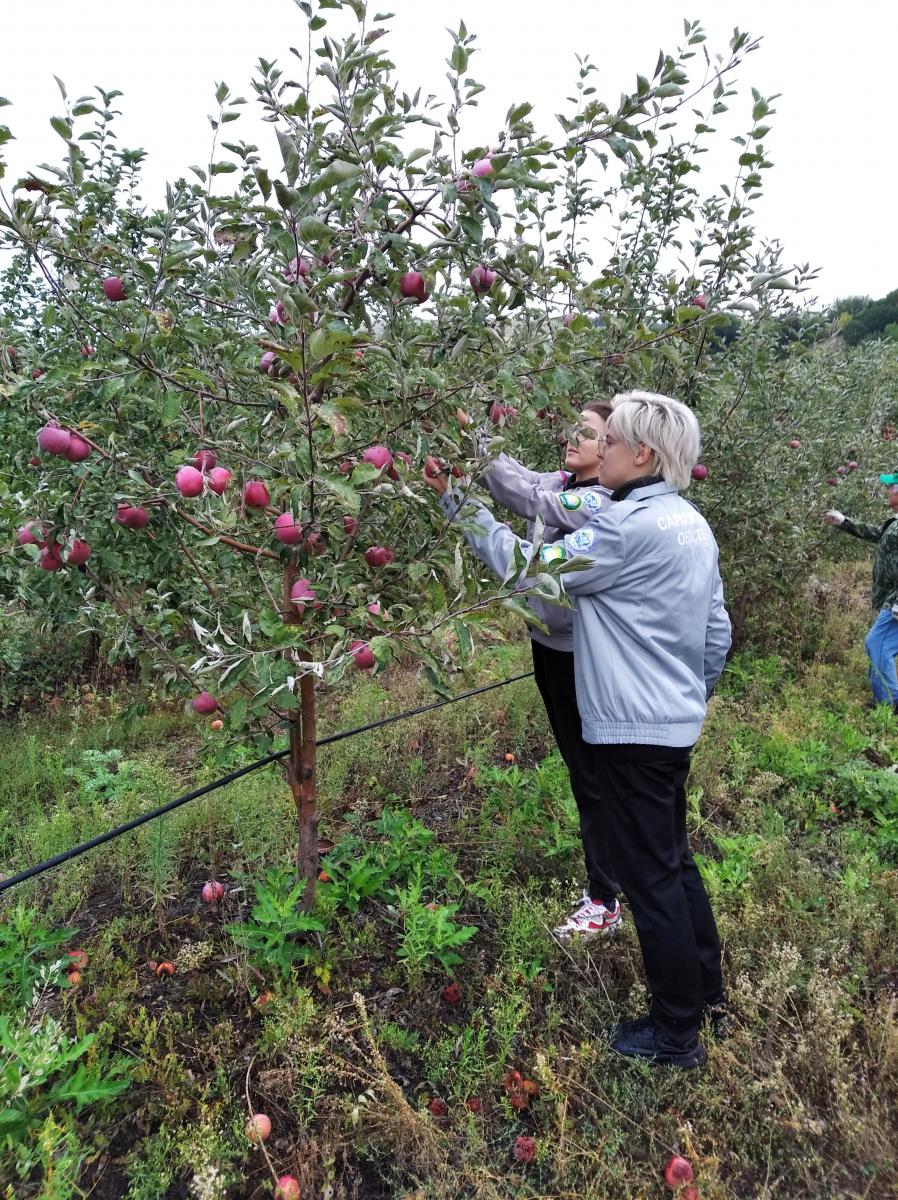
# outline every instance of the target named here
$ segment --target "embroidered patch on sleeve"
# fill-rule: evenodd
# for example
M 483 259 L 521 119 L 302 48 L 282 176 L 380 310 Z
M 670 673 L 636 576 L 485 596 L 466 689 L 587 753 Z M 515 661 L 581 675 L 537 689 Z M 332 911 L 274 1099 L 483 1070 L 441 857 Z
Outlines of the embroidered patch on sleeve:
M 567 541 L 577 552 L 587 552 L 594 544 L 597 537 L 595 530 L 587 526 L 570 535 Z
M 540 552 L 540 558 L 542 562 L 547 563 L 557 562 L 566 560 L 567 554 L 563 545 L 558 543 L 553 543 L 542 546 Z
M 571 511 L 575 511 L 580 508 L 583 501 L 580 496 L 567 492 L 563 491 L 557 494 L 559 503 L 564 509 Z
M 604 498 L 601 493 L 589 491 L 585 493 L 583 498 L 585 505 L 590 512 L 595 513 L 599 512 L 604 506 Z

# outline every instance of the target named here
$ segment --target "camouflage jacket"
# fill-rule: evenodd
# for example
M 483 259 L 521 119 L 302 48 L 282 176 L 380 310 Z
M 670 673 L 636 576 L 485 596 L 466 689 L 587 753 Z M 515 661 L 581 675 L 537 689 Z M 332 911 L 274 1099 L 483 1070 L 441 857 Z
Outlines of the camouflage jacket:
M 873 565 L 872 580 L 872 605 L 877 608 L 889 606 L 898 601 L 898 517 L 893 516 L 880 526 L 871 523 L 854 521 L 846 517 L 840 528 L 845 532 L 860 539 L 877 544 Z

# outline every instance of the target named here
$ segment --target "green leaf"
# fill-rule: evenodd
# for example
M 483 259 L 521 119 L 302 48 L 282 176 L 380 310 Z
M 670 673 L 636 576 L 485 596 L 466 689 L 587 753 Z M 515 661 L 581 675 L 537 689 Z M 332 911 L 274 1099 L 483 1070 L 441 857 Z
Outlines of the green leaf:
M 355 487 L 342 476 L 331 474 L 319 476 L 320 482 L 330 491 L 338 497 L 343 505 L 347 510 L 348 515 L 355 515 L 359 513 L 361 506 L 361 498 Z
M 57 134 L 65 140 L 70 141 L 73 135 L 72 125 L 67 120 L 57 117 L 51 117 L 50 122 L 51 126 Z

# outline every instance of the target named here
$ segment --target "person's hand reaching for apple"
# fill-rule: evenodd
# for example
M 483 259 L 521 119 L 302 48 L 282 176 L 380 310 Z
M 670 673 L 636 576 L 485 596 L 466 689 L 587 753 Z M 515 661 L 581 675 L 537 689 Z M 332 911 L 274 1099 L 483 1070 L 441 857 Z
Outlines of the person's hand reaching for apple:
M 432 488 L 440 495 L 444 495 L 449 487 L 448 473 L 445 468 L 438 460 L 429 456 L 426 460 L 423 473 L 423 479 L 426 485 Z

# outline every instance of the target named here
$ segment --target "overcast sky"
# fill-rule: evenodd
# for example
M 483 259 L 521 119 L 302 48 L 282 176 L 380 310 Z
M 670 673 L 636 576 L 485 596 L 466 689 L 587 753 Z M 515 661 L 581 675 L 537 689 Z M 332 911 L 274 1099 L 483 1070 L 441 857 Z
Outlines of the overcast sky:
M 622 90 L 634 88 L 636 72 L 651 76 L 659 49 L 674 50 L 682 37 L 683 17 L 702 20 L 710 48 L 723 52 L 735 25 L 763 38 L 762 46 L 741 68 L 742 87 L 780 94 L 767 149 L 774 162 L 756 218 L 761 233 L 784 242 L 787 261 L 808 262 L 822 269 L 815 289 L 823 300 L 859 292 L 878 297 L 898 287 L 895 208 L 898 180 L 893 60 L 898 38 L 898 4 L 889 0 L 691 0 L 641 0 L 627 4 L 598 0 L 394 0 L 368 9 L 395 13 L 386 44 L 405 91 L 442 91 L 449 40 L 444 28 L 463 18 L 479 42 L 468 72 L 487 85 L 476 119 L 465 126 L 474 140 L 489 141 L 512 101 L 533 101 L 537 128 L 555 132 L 554 114 L 572 92 L 577 54 L 588 54 L 599 67 L 598 94 L 613 106 Z M 0 112 L 19 140 L 6 146 L 12 180 L 39 162 L 59 159 L 62 144 L 47 122 L 62 109 L 53 74 L 62 77 L 72 98 L 98 85 L 123 90 L 120 142 L 149 152 L 144 198 L 158 203 L 164 182 L 207 160 L 214 81 L 225 80 L 233 92 L 251 98 L 250 77 L 259 56 L 294 64 L 287 47 L 301 44 L 304 18 L 291 0 L 155 0 L 150 6 L 131 0 L 5 0 L 0 18 L 0 92 L 15 105 Z M 241 121 L 228 132 L 259 144 L 272 168 L 280 162 L 267 128 Z

